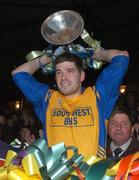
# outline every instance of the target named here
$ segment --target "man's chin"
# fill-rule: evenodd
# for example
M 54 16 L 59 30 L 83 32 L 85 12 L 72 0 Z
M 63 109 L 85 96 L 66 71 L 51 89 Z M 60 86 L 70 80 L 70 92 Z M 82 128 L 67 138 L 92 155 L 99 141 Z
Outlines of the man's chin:
M 65 91 L 60 91 L 65 97 L 69 98 L 73 98 L 75 95 L 72 93 Z
M 66 95 L 70 95 L 70 92 L 68 88 L 60 88 L 59 90 L 62 94 L 66 96 Z
M 123 136 L 116 136 L 113 138 L 116 142 L 120 142 L 123 138 Z
M 124 138 L 123 140 L 120 138 L 116 138 L 118 139 L 114 139 L 113 142 L 116 142 L 113 144 L 118 145 L 123 145 L 124 143 Z

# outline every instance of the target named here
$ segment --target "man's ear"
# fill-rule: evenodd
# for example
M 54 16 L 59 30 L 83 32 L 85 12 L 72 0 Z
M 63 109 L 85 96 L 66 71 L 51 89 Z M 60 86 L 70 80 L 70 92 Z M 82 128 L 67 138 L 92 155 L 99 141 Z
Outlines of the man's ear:
M 83 71 L 81 71 L 81 82 L 83 82 L 85 78 L 85 72 Z

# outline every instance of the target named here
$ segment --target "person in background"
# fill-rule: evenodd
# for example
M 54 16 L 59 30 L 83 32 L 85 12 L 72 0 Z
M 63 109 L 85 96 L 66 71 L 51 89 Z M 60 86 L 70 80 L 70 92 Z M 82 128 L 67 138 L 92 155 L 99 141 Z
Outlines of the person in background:
M 38 137 L 40 136 L 36 137 L 33 131 L 30 126 L 22 126 L 19 131 L 19 133 L 17 137 L 10 143 L 11 146 L 18 149 L 19 150 L 25 149 L 31 144 L 38 138 L 40 138 Z
M 137 114 L 138 116 L 137 111 L 137 101 L 138 97 L 137 99 L 137 94 L 135 90 L 133 91 L 129 90 L 125 95 L 125 105 L 128 109 L 132 115 L 133 119 L 132 118 L 133 122 L 132 121 L 133 124 L 137 123 L 138 119 L 137 121 Z
M 28 109 L 24 109 L 21 113 L 21 118 L 23 119 L 24 125 L 25 126 L 33 126 L 35 122 L 36 124 L 36 121 L 37 123 L 36 118 L 34 111 L 33 112 L 32 108 L 26 108 Z
M 4 112 L 2 111 L 4 110 L 0 110 L 0 140 L 3 140 L 4 128 L 5 130 L 6 122 L 6 117 Z
M 2 140 L 7 143 L 9 144 L 10 142 L 14 140 L 18 133 L 18 127 L 14 120 L 13 120 L 11 116 L 8 116 L 6 122 L 5 127 L 3 131 L 3 139 Z
M 6 123 L 6 117 L 5 113 L 1 110 L 0 111 L 0 125 L 5 125 Z
M 35 128 L 33 127 L 40 129 L 42 129 L 42 123 L 41 122 L 36 115 L 32 107 L 33 106 L 26 108 L 22 110 L 20 118 L 23 126 L 29 126 Z
M 37 139 L 40 138 L 42 138 L 42 123 L 40 122 L 32 108 L 32 107 L 28 108 L 27 110 L 27 108 L 22 111 L 21 114 L 21 120 L 20 118 L 18 128 L 19 132 L 18 134 L 15 138 L 10 144 L 14 147 L 20 149 L 25 149 Z
M 133 125 L 134 129 L 134 132 L 135 136 L 139 142 L 139 104 L 137 104 L 137 109 L 136 107 L 137 113 L 137 120 L 135 124 Z
M 85 156 L 93 155 L 103 157 L 106 155 L 105 149 L 106 147 L 106 137 L 107 133 L 105 124 L 111 113 L 114 105 L 119 95 L 119 88 L 122 82 L 128 67 L 129 61 L 129 55 L 127 51 L 115 50 L 116 49 L 106 50 L 97 47 L 92 58 L 98 61 L 102 60 L 109 66 L 106 66 L 99 76 L 94 87 L 89 87 L 85 88 L 81 86 L 85 78 L 85 73 L 83 65 L 83 60 L 77 55 L 68 52 L 64 52 L 57 56 L 55 62 L 55 77 L 58 88 L 58 90 L 51 90 L 47 84 L 37 81 L 32 75 L 40 68 L 47 64 L 51 63 L 51 59 L 46 55 L 44 55 L 31 61 L 24 63 L 12 71 L 13 78 L 16 84 L 21 90 L 29 101 L 33 104 L 35 111 L 42 122 L 44 129 L 43 133 L 49 146 L 62 142 L 64 142 L 66 146 L 76 146 L 79 152 Z
M 132 117 L 130 113 L 126 108 L 122 106 L 117 106 L 119 107 L 115 107 L 114 111 L 113 111 L 108 124 L 108 134 L 110 138 L 108 141 L 107 145 L 107 149 L 106 153 L 108 158 L 117 156 L 118 157 L 123 157 L 130 154 L 135 153 L 139 151 L 139 142 L 133 135 L 134 128 L 132 126 Z

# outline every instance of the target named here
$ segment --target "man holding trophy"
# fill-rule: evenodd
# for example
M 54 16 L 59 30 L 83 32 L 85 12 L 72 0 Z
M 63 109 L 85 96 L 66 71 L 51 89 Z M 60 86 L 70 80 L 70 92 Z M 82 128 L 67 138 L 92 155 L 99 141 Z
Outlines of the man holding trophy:
M 60 53 L 56 54 L 54 59 L 47 54 L 43 53 L 40 55 L 36 56 L 30 61 L 23 64 L 12 71 L 13 78 L 16 84 L 21 90 L 25 96 L 33 105 L 37 115 L 44 125 L 44 136 L 46 139 L 49 146 L 62 142 L 64 142 L 66 146 L 76 146 L 80 154 L 82 154 L 86 157 L 90 155 L 93 155 L 101 157 L 105 157 L 106 135 L 107 137 L 106 122 L 110 116 L 119 94 L 119 88 L 122 82 L 128 67 L 129 59 L 128 52 L 114 49 L 109 50 L 105 50 L 98 45 L 97 40 L 92 46 L 92 53 L 89 64 L 95 59 L 95 61 L 108 63 L 97 79 L 95 86 L 86 88 L 82 87 L 82 83 L 85 79 L 84 62 L 85 57 L 80 57 L 81 54 L 85 54 L 85 52 L 79 53 L 70 49 L 69 44 L 78 37 L 74 36 L 73 27 L 77 28 L 79 23 L 82 25 L 82 20 L 79 22 L 79 14 L 73 11 L 60 11 L 47 18 L 48 21 L 45 21 L 46 28 L 50 31 L 52 36 L 48 35 L 49 38 L 47 39 L 47 34 L 43 34 L 49 42 L 57 45 L 65 45 Z M 58 89 L 59 90 L 50 89 L 48 85 L 37 81 L 33 76 L 33 75 L 38 69 L 51 64 L 52 62 L 55 73 L 55 77 Z M 76 26 L 64 29 L 56 31 L 57 20 L 60 27 L 63 20 L 70 22 Z M 52 28 L 51 25 L 48 29 L 49 24 L 52 24 L 56 27 Z M 62 18 L 61 24 L 58 21 Z M 68 35 L 70 33 L 70 41 Z M 51 41 L 50 37 L 52 37 L 52 43 Z M 77 24 L 75 21 L 77 18 Z M 81 33 L 83 30 L 81 27 Z

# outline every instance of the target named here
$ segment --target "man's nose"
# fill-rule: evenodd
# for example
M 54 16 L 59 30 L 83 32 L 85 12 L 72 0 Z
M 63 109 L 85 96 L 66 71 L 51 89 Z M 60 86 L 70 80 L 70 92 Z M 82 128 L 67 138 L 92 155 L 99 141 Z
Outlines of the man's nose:
M 122 128 L 121 124 L 117 124 L 116 128 L 117 126 L 117 129 L 121 129 Z
M 62 75 L 62 79 L 65 79 L 66 77 L 66 73 L 63 72 Z

